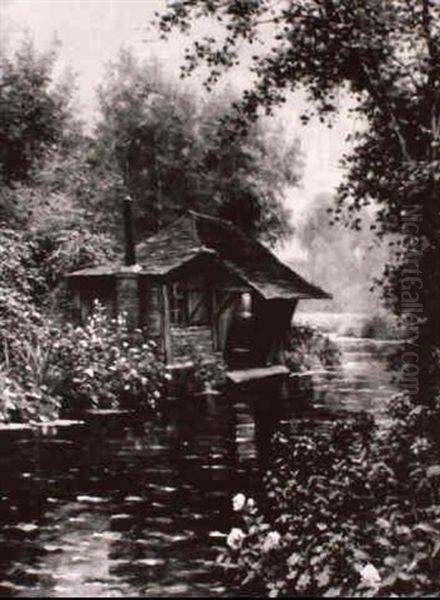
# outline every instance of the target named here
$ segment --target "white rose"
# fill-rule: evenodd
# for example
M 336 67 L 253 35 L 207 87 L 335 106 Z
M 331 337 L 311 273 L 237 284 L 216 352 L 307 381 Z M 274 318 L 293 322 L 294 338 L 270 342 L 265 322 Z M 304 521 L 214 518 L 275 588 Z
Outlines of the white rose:
M 245 495 L 241 493 L 237 493 L 233 498 L 232 502 L 233 504 L 233 510 L 237 512 L 240 512 L 244 507 L 246 503 L 246 499 Z
M 366 584 L 372 587 L 377 586 L 381 582 L 381 578 L 377 569 L 369 562 L 360 572 L 361 580 Z
M 233 550 L 238 550 L 240 549 L 245 538 L 245 534 L 243 532 L 240 528 L 232 528 L 230 532 L 227 537 L 227 545 Z
M 263 552 L 268 552 L 276 548 L 280 545 L 281 536 L 280 535 L 277 531 L 270 531 L 267 535 L 262 548 Z

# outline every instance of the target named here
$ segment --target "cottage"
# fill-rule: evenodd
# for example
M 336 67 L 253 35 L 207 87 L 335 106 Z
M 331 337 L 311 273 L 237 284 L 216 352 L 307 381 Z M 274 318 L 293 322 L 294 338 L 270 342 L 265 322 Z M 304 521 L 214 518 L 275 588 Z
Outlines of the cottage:
M 231 370 L 250 369 L 258 370 L 283 364 L 285 337 L 298 301 L 302 299 L 322 299 L 330 297 L 323 290 L 309 283 L 280 261 L 261 244 L 247 236 L 230 222 L 189 211 L 183 216 L 153 236 L 134 247 L 130 231 L 129 216 L 126 211 L 126 265 L 104 265 L 73 272 L 67 278 L 73 296 L 76 318 L 83 320 L 87 315 L 96 297 L 115 315 L 126 310 L 131 327 L 144 327 L 148 336 L 158 340 L 167 364 L 177 366 L 188 363 L 191 347 L 198 347 L 206 358 L 221 354 Z

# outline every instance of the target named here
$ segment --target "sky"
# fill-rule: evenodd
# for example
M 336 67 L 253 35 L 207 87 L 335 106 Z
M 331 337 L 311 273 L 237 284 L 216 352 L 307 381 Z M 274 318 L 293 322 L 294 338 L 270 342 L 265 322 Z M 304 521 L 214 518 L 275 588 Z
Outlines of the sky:
M 44 49 L 56 38 L 62 43 L 59 52 L 59 69 L 70 68 L 77 74 L 79 104 L 85 119 L 91 124 L 96 113 L 96 87 L 102 78 L 106 64 L 114 58 L 122 46 L 130 48 L 141 58 L 156 56 L 164 64 L 166 73 L 177 77 L 188 40 L 176 32 L 168 42 L 160 40 L 157 32 L 149 24 L 155 13 L 166 7 L 166 0 L 0 0 L 0 35 L 3 42 L 11 49 L 28 32 L 34 39 L 37 47 Z M 287 204 L 293 211 L 294 220 L 299 221 L 306 212 L 311 200 L 321 192 L 332 193 L 341 179 L 340 159 L 346 147 L 344 137 L 359 126 L 346 112 L 335 122 L 332 130 L 316 121 L 306 127 L 300 125 L 299 116 L 304 105 L 304 98 L 299 94 L 290 97 L 278 115 L 283 122 L 287 135 L 299 137 L 304 158 L 304 171 L 301 186 L 289 190 L 287 194 Z M 240 89 L 248 79 L 244 65 L 230 75 L 228 82 L 232 88 Z M 302 250 L 293 238 L 280 252 L 282 258 L 288 260 L 300 254 Z M 202 89 L 200 77 L 193 84 Z

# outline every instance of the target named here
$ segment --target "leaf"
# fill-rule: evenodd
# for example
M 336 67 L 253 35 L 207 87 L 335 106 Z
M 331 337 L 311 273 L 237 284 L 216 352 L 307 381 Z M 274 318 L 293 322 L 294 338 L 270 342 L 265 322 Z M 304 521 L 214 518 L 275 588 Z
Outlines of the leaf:
M 440 477 L 440 465 L 433 465 L 429 467 L 428 467 L 426 471 L 426 475 L 429 479 L 430 478 Z
M 393 567 L 396 565 L 397 561 L 396 557 L 394 556 L 387 556 L 383 561 L 386 566 Z
M 427 523 L 421 523 L 416 524 L 413 529 L 417 531 L 422 531 L 426 533 L 435 534 L 439 534 L 440 532 L 434 527 Z
M 329 568 L 325 567 L 322 572 L 318 574 L 315 578 L 321 588 L 322 586 L 323 588 L 328 586 L 331 580 L 331 572 Z
M 376 542 L 380 545 L 388 548 L 392 546 L 391 542 L 387 539 L 381 536 L 380 536 L 376 538 Z
M 387 520 L 381 517 L 379 517 L 376 521 L 377 525 L 382 528 L 384 529 L 388 529 L 390 526 L 390 522 Z
M 330 587 L 328 590 L 323 593 L 323 597 L 341 597 L 342 595 L 342 589 L 339 587 Z

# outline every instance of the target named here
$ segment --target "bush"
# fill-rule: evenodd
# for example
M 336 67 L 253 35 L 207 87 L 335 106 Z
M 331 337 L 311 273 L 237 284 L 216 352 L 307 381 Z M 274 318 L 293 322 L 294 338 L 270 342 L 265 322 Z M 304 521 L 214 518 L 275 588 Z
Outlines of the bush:
M 399 337 L 397 327 L 389 315 L 387 319 L 386 316 L 375 315 L 368 318 L 364 323 L 361 330 L 360 337 L 364 338 L 379 339 L 394 339 Z
M 317 328 L 307 325 L 297 325 L 291 327 L 286 350 L 286 364 L 292 372 L 299 372 L 320 369 L 332 370 L 340 366 L 341 362 L 341 354 L 336 344 L 332 341 L 328 335 L 323 333 Z
M 438 431 L 440 410 L 439 405 L 430 409 L 414 405 L 408 397 L 400 396 L 389 406 L 393 425 L 387 430 L 376 429 L 370 417 L 359 417 L 351 422 L 336 423 L 327 435 L 315 428 L 308 434 L 288 430 L 278 433 L 274 440 L 274 464 L 265 481 L 264 493 L 258 508 L 253 500 L 236 499 L 235 505 L 241 520 L 228 537 L 228 551 L 219 559 L 233 584 L 246 591 L 271 596 L 348 596 L 353 597 L 438 595 L 440 590 L 440 476 Z
M 27 423 L 55 417 L 58 413 L 59 405 L 56 399 L 48 393 L 48 389 L 45 384 L 39 385 L 27 374 L 23 377 L 17 378 L 2 365 L 0 368 L 0 422 L 6 423 L 11 422 L 23 422 Z
M 101 407 L 154 408 L 161 396 L 166 374 L 163 364 L 156 355 L 154 342 L 146 342 L 140 332 L 129 334 L 124 318 L 113 323 L 99 306 L 85 327 L 76 328 L 71 325 L 56 325 L 43 307 L 48 305 L 49 292 L 57 286 L 65 271 L 89 261 L 107 251 L 102 236 L 51 227 L 46 222 L 46 229 L 33 229 L 25 234 L 3 228 L 0 234 L 0 421 L 30 421 L 57 417 L 63 407 L 74 408 Z
M 90 408 L 119 408 L 155 411 L 163 395 L 166 380 L 170 377 L 156 350 L 155 342 L 146 340 L 140 331 L 130 332 L 123 316 L 115 320 L 108 317 L 103 307 L 97 306 L 84 327 L 76 327 L 71 324 L 56 327 L 48 321 L 23 320 L 26 326 L 13 329 L 9 328 L 3 340 L 2 359 L 0 363 L 0 420 L 4 422 L 13 421 L 32 421 L 57 417 L 62 409 L 79 411 Z M 28 309 L 15 302 L 9 303 L 10 313 L 17 317 Z
M 42 285 L 41 278 L 32 260 L 32 247 L 24 242 L 21 235 L 3 228 L 0 232 L 0 416 L 1 422 L 18 421 L 28 421 L 55 416 L 58 412 L 58 403 L 50 393 L 52 371 L 49 367 L 49 347 L 47 343 L 47 329 L 43 315 L 35 306 L 34 297 Z
M 90 408 L 112 408 L 156 410 L 159 401 L 163 395 L 166 380 L 171 377 L 167 373 L 163 362 L 158 355 L 155 342 L 146 340 L 140 330 L 130 331 L 124 315 L 112 320 L 102 306 L 96 303 L 94 310 L 84 327 L 78 327 L 68 324 L 58 334 L 53 343 L 53 359 L 59 374 L 59 383 L 54 392 L 62 401 L 64 408 L 79 410 Z

